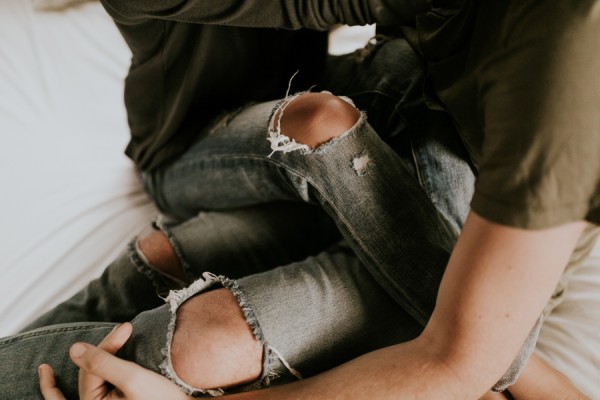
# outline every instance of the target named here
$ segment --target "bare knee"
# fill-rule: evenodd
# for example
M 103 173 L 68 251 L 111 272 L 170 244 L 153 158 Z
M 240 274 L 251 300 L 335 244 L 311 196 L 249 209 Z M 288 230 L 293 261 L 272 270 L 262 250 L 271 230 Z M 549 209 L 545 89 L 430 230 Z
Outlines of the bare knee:
M 235 296 L 227 289 L 218 289 L 194 297 L 182 304 L 177 313 L 177 321 L 171 349 L 172 362 L 176 373 L 185 383 L 198 388 L 209 389 L 229 387 L 253 381 L 259 377 L 262 369 L 262 345 L 255 337 L 243 314 Z
M 170 276 L 185 282 L 186 278 L 181 262 L 167 236 L 163 232 L 156 230 L 141 239 L 137 243 L 138 247 L 143 256 L 153 267 Z
M 340 98 L 328 93 L 305 93 L 295 98 L 286 106 L 281 117 L 282 108 L 275 115 L 275 120 L 280 119 L 281 133 L 299 143 L 308 145 L 309 147 L 314 148 L 344 133 L 354 126 L 360 117 L 360 112 L 352 105 Z

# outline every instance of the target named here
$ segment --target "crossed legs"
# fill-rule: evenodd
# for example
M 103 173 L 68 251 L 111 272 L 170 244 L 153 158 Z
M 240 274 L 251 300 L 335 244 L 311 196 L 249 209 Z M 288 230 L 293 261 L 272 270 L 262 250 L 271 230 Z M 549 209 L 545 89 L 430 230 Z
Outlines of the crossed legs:
M 205 388 L 228 387 L 250 382 L 260 378 L 263 351 L 259 340 L 254 336 L 239 307 L 238 301 L 232 293 L 225 289 L 219 289 L 196 297 L 183 304 L 178 312 L 177 323 L 171 351 L 174 368 L 183 381 L 194 387 Z M 307 93 L 282 106 L 274 115 L 282 134 L 299 143 L 314 148 L 349 130 L 359 119 L 360 113 L 348 103 L 331 94 L 317 93 Z M 154 256 L 160 263 L 160 268 L 165 272 L 184 276 L 175 254 L 169 247 L 168 239 L 158 232 L 142 240 L 141 251 L 153 242 L 167 247 Z M 190 346 L 190 343 L 203 343 L 199 346 Z
M 264 139 L 240 136 L 241 132 L 252 131 L 256 114 L 271 110 L 273 104 L 260 105 L 225 122 L 232 125 L 231 134 L 213 134 L 202 140 L 171 169 L 150 177 L 149 186 L 164 209 L 174 212 L 187 222 L 173 228 L 185 236 L 185 230 L 202 210 L 237 210 L 265 201 L 303 201 L 319 205 L 331 215 L 354 251 L 307 252 L 318 256 L 274 270 L 232 271 L 246 277 L 239 280 L 240 290 L 233 290 L 238 283 L 217 279 L 181 301 L 170 300 L 174 333 L 168 346 L 169 358 L 164 371 L 186 388 L 211 388 L 252 381 L 260 370 L 259 381 L 267 381 L 287 370 L 309 375 L 366 351 L 414 337 L 418 332 L 436 291 L 435 283 L 425 282 L 412 264 L 417 260 L 434 282 L 441 271 L 453 242 L 452 234 L 404 162 L 365 125 L 363 116 L 346 101 L 324 93 L 307 93 L 296 97 L 274 114 L 279 144 L 293 141 L 302 145 L 307 154 L 277 152 L 270 160 Z M 127 258 L 135 259 L 138 249 L 154 270 L 139 262 L 130 270 L 145 278 L 139 271 L 156 279 L 157 269 L 171 276 L 192 278 L 194 269 L 221 271 L 228 276 L 232 266 L 222 261 L 216 269 L 202 261 L 189 266 L 189 260 L 204 259 L 199 249 L 212 249 L 203 237 L 196 237 L 195 246 L 168 248 L 173 243 L 168 234 L 157 233 L 147 242 L 143 238 Z M 240 357 L 249 360 L 243 374 L 219 377 L 223 381 L 211 381 L 211 375 L 200 377 L 193 373 L 196 360 L 203 359 L 209 365 L 227 358 L 229 349 L 220 343 L 222 328 L 232 329 L 235 335 L 224 342 L 235 341 Z M 382 273 L 387 263 L 408 278 L 404 284 L 412 289 L 393 299 L 386 293 L 398 295 L 393 277 L 387 279 Z M 122 353 L 135 359 L 134 347 L 149 340 L 134 339 Z M 151 253 L 151 240 L 167 246 L 166 252 Z M 102 290 L 116 290 L 119 279 L 106 279 Z M 148 314 L 143 313 L 133 321 L 141 333 Z M 249 143 L 265 143 L 251 154 L 246 151 Z M 215 194 L 222 185 L 228 188 L 220 197 Z M 396 325 L 389 337 L 391 315 Z M 146 366 L 156 369 L 156 356 Z M 255 124 L 264 132 L 264 119 Z M 257 343 L 261 343 L 262 355 L 257 352 Z M 128 288 L 122 287 L 118 294 L 126 293 Z M 398 303 L 404 303 L 409 309 L 405 311 Z M 314 129 L 326 125 L 327 131 Z M 284 244 L 287 237 L 278 237 Z M 407 265 L 398 266 L 399 259 Z

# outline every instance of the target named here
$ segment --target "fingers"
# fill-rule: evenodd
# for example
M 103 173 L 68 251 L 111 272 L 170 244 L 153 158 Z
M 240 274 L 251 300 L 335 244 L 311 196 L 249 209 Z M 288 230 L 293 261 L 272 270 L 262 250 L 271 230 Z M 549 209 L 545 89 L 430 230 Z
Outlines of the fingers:
M 135 364 L 119 359 L 106 351 L 94 346 L 84 343 L 75 343 L 70 350 L 70 355 L 74 363 L 81 369 L 80 378 L 80 393 L 89 393 L 98 391 L 100 387 L 109 382 L 115 386 L 121 388 L 127 387 L 132 380 L 132 375 L 136 372 Z
M 132 331 L 132 325 L 129 323 L 125 323 L 116 326 L 98 345 L 99 348 L 112 354 L 115 354 L 125 343 L 131 335 Z
M 42 364 L 38 369 L 40 388 L 40 390 L 45 400 L 65 400 L 65 398 L 61 392 L 56 386 L 56 384 L 53 370 L 50 366 L 46 364 Z
M 92 345 L 81 343 L 77 343 L 71 347 L 71 357 L 85 375 L 94 376 L 114 386 L 114 391 L 106 386 L 88 389 L 83 391 L 80 387 L 80 398 L 84 400 L 109 399 L 107 398 L 157 400 L 191 400 L 178 386 L 161 375 L 131 362 L 120 359 L 109 353 Z
M 131 335 L 132 331 L 132 325 L 128 323 L 121 324 L 123 325 L 118 325 L 102 340 L 98 346 L 103 351 L 114 354 L 124 345 Z M 57 388 L 53 370 L 49 365 L 43 364 L 39 368 L 40 389 L 45 400 L 65 400 L 65 398 L 59 389 Z M 93 394 L 101 394 L 107 391 L 105 379 L 101 376 L 95 376 L 98 374 L 89 374 L 84 371 L 80 371 L 79 378 L 79 385 L 80 393 Z M 81 351 L 80 344 L 75 344 L 71 349 L 70 353 L 72 358 L 76 365 L 81 366 L 77 361 L 78 355 Z M 103 359 L 95 362 L 103 363 Z M 99 369 L 102 366 L 98 365 Z
M 84 369 L 80 369 L 78 383 L 80 395 L 84 393 L 91 398 L 99 397 L 108 390 L 106 385 L 106 381 L 103 377 L 96 374 L 90 374 Z M 125 343 L 131 335 L 132 331 L 132 326 L 129 322 L 115 327 L 99 344 L 97 347 L 111 354 L 115 354 Z M 79 344 L 76 344 L 71 347 L 70 354 L 74 363 L 80 367 L 76 359 L 76 354 L 80 353 Z

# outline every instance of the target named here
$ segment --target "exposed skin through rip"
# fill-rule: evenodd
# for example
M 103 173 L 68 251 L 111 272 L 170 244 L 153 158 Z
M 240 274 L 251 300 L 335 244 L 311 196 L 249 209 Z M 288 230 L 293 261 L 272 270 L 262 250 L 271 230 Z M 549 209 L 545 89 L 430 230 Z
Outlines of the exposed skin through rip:
M 204 389 L 225 388 L 252 382 L 258 378 L 262 370 L 263 347 L 260 341 L 256 339 L 240 308 L 238 301 L 229 289 L 217 289 L 197 295 L 183 303 L 177 312 L 177 319 L 171 349 L 173 368 L 182 381 L 191 386 Z M 346 101 L 327 93 L 307 93 L 298 96 L 286 106 L 283 115 L 279 115 L 281 108 L 274 116 L 275 120 L 279 121 L 281 132 L 290 138 L 314 148 L 342 134 L 352 128 L 362 114 Z M 167 238 L 162 232 L 157 231 L 140 241 L 140 249 L 156 267 L 176 277 L 183 277 L 183 271 L 174 251 Z
M 137 242 L 138 246 L 143 255 L 153 267 L 170 276 L 185 282 L 187 278 L 184 272 L 182 264 L 167 237 L 162 231 L 155 230 Z
M 359 119 L 361 114 L 357 109 L 347 102 L 329 93 L 305 93 L 293 98 L 286 107 L 281 117 L 282 107 L 274 115 L 274 121 L 280 121 L 280 133 L 301 144 L 305 144 L 314 149 L 334 138 L 339 136 L 353 127 Z

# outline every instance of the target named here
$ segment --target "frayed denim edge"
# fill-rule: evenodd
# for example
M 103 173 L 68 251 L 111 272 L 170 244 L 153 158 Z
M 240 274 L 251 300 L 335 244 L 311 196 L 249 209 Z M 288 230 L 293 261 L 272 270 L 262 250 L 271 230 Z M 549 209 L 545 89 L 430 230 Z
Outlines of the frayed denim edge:
M 256 390 L 269 385 L 273 379 L 279 378 L 279 374 L 274 369 L 280 362 L 295 378 L 302 379 L 301 375 L 289 365 L 277 350 L 266 344 L 256 316 L 253 310 L 237 282 L 223 276 L 219 276 L 206 272 L 189 287 L 179 290 L 170 292 L 166 300 L 170 307 L 171 317 L 167 331 L 166 345 L 162 350 L 164 360 L 159 367 L 162 374 L 175 383 L 187 394 L 191 396 L 205 394 L 213 396 L 220 396 L 225 394 L 224 389 L 207 389 L 195 388 L 182 381 L 176 373 L 173 366 L 170 352 L 177 318 L 177 310 L 185 301 L 198 294 L 213 288 L 218 285 L 230 290 L 235 296 L 244 315 L 246 321 L 249 325 L 256 339 L 260 341 L 263 347 L 263 363 L 261 376 L 252 383 L 236 388 L 236 391 L 247 391 Z
M 268 127 L 268 135 L 267 139 L 271 144 L 272 152 L 268 155 L 269 159 L 274 153 L 279 152 L 288 153 L 294 151 L 299 151 L 303 154 L 324 154 L 330 147 L 335 145 L 338 141 L 343 139 L 353 132 L 360 128 L 366 122 L 366 113 L 361 110 L 359 119 L 352 128 L 338 136 L 330 140 L 314 149 L 305 144 L 298 143 L 281 132 L 281 122 L 286 108 L 296 99 L 300 96 L 310 92 L 304 91 L 287 97 L 276 104 L 271 112 L 270 121 Z M 337 96 L 341 99 L 355 107 L 355 103 L 349 97 L 343 96 Z M 275 116 L 278 110 L 282 110 L 276 119 Z M 327 93 L 334 95 L 327 90 L 320 93 Z
M 528 361 L 535 348 L 543 322 L 543 316 L 538 318 L 536 323 L 519 353 L 507 371 L 495 385 L 493 386 L 492 391 L 497 392 L 501 392 L 509 388 L 513 384 L 514 384 L 520 375 Z
M 139 272 L 145 276 L 151 281 L 157 292 L 160 295 L 166 294 L 170 289 L 162 274 L 158 272 L 158 270 L 154 268 L 142 257 L 137 244 L 138 239 L 136 236 L 129 244 L 127 249 L 129 258 L 131 262 Z
M 179 243 L 170 230 L 168 225 L 160 218 L 158 218 L 154 221 L 153 225 L 156 229 L 160 230 L 166 236 L 174 251 L 176 256 L 178 259 L 188 282 L 192 282 L 194 274 L 191 271 L 191 267 L 188 262 Z M 186 281 L 181 283 L 185 284 L 183 286 L 187 285 Z

